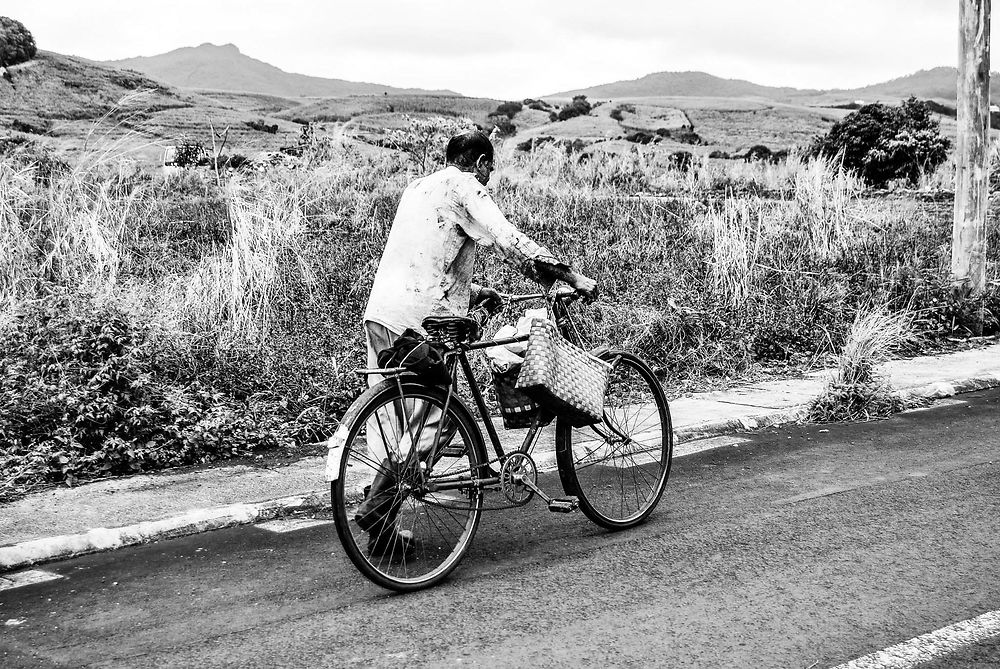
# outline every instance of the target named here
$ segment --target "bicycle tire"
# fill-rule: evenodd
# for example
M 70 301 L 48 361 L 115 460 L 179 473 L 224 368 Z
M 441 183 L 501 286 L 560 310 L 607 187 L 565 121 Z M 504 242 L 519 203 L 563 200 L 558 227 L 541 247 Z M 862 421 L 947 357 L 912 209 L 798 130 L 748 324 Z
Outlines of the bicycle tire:
M 604 420 L 594 426 L 575 428 L 565 420 L 556 420 L 556 452 L 561 481 L 565 492 L 579 499 L 580 508 L 591 521 L 607 529 L 618 530 L 635 526 L 645 521 L 660 501 L 669 475 L 673 451 L 672 423 L 665 393 L 650 367 L 635 355 L 622 351 L 608 351 L 599 357 L 613 364 L 605 400 Z
M 393 457 L 402 461 L 399 453 L 380 461 L 371 452 L 366 433 L 367 427 L 378 426 L 376 438 L 390 444 L 394 438 L 400 443 L 398 433 L 388 434 L 392 423 L 400 424 L 394 413 L 399 410 L 399 388 L 394 380 L 386 380 L 367 390 L 350 407 L 344 417 L 346 439 L 338 477 L 331 485 L 331 502 L 338 536 L 350 560 L 361 573 L 379 586 L 400 592 L 413 591 L 433 586 L 445 579 L 456 567 L 470 546 L 480 522 L 483 496 L 482 489 L 471 486 L 467 490 L 415 493 L 410 487 L 417 475 L 414 469 L 402 470 Z M 429 474 L 432 478 L 448 474 L 459 475 L 462 471 L 477 472 L 486 462 L 483 436 L 465 404 L 453 393 L 444 424 L 456 427 L 446 450 L 431 467 Z M 378 524 L 392 525 L 377 531 L 360 526 L 358 513 L 369 492 L 364 485 L 373 486 L 379 473 L 394 480 L 386 492 L 396 510 L 391 521 L 381 520 Z M 443 409 L 447 389 L 404 381 L 403 394 L 412 407 L 431 406 Z M 371 546 L 372 537 L 394 536 L 401 529 L 408 529 L 414 542 L 411 556 L 390 540 L 389 556 L 378 554 Z M 413 441 L 421 442 L 419 430 Z

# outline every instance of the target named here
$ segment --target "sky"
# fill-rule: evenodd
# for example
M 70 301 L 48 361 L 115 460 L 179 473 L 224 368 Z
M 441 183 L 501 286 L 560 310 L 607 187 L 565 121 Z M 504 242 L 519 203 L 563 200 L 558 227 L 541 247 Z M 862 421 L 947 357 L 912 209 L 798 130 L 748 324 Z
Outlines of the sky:
M 808 88 L 854 88 L 958 61 L 958 2 L 951 0 L 573 0 L 505 0 L 501 2 L 471 2 L 467 0 L 240 0 L 134 0 L 127 2 L 104 0 L 3 0 L 0 13 L 24 22 L 41 49 L 98 60 L 147 56 L 201 43 L 234 44 L 245 54 L 290 72 L 403 87 L 454 90 L 466 95 L 516 100 L 642 76 L 654 72 L 691 70 L 768 85 Z

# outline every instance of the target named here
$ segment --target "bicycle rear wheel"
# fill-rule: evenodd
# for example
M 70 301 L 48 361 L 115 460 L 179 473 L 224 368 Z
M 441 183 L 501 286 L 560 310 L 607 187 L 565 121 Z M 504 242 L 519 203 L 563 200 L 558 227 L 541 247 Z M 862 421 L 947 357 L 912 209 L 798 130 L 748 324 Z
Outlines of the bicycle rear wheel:
M 578 496 L 581 509 L 590 520 L 608 529 L 623 529 L 643 523 L 657 504 L 665 488 L 672 460 L 673 438 L 669 409 L 663 389 L 650 368 L 639 358 L 627 352 L 611 351 L 600 356 L 612 365 L 605 400 L 604 421 L 591 426 L 576 429 L 563 420 L 557 421 L 556 440 L 557 460 L 563 487 L 567 494 Z
M 456 396 L 452 396 L 445 416 L 445 389 L 410 383 L 403 384 L 405 399 L 401 401 L 396 381 L 386 381 L 369 389 L 353 404 L 344 417 L 347 437 L 338 477 L 331 485 L 331 500 L 338 535 L 349 558 L 361 573 L 380 586 L 399 591 L 412 591 L 437 584 L 455 568 L 468 549 L 479 525 L 483 491 L 470 483 L 472 476 L 485 461 L 482 436 L 468 411 Z M 439 444 L 435 461 L 426 452 L 435 441 Z M 419 444 L 416 458 L 410 444 Z M 434 491 L 434 483 L 448 489 Z M 420 469 L 425 471 L 422 485 Z

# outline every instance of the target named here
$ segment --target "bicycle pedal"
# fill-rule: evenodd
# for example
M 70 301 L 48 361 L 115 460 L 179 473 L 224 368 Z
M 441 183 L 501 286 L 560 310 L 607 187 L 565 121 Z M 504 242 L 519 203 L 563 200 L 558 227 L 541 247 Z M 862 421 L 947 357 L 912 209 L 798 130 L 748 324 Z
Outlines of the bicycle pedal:
M 575 511 L 579 506 L 579 501 L 577 497 L 562 497 L 551 499 L 548 504 L 548 509 L 551 512 L 568 513 Z

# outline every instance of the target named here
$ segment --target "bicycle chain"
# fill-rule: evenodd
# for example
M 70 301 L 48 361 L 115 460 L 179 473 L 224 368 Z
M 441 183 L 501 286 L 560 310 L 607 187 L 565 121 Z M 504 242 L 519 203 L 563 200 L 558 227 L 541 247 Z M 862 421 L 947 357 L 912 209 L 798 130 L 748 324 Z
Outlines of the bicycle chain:
M 422 503 L 441 508 L 459 510 L 472 510 L 472 506 L 458 506 L 443 504 L 438 502 L 430 501 L 425 498 Z M 518 508 L 521 504 L 508 503 L 500 506 L 482 506 L 478 508 L 482 511 L 504 510 L 514 508 Z M 449 472 L 449 475 L 458 475 L 472 472 L 473 468 L 469 467 L 460 470 Z M 488 461 L 484 464 L 477 465 L 476 468 L 500 463 L 501 458 L 497 457 Z M 490 488 L 483 488 L 484 495 L 491 492 L 502 495 L 502 491 L 499 487 L 494 489 Z

